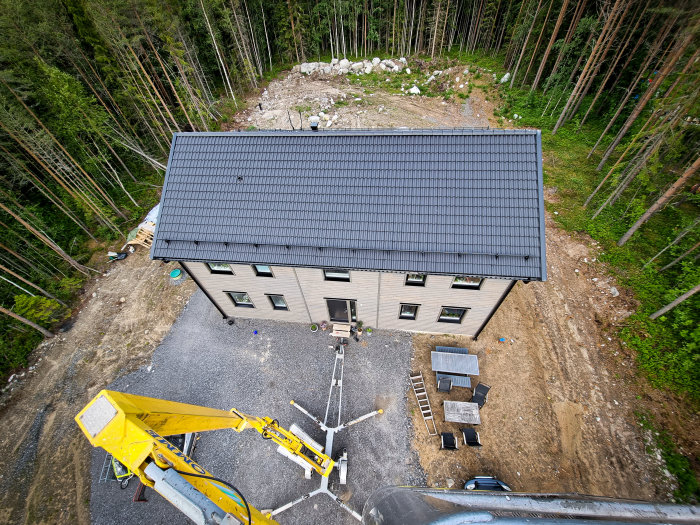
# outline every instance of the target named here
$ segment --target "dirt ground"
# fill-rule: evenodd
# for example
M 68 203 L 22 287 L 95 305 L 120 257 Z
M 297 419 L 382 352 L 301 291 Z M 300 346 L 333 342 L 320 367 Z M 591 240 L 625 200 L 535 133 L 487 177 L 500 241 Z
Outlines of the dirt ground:
M 0 419 L 6 431 L 0 434 L 0 523 L 89 523 L 89 476 L 91 448 L 73 420 L 78 411 L 101 389 L 117 377 L 149 364 L 153 351 L 168 331 L 196 287 L 190 279 L 177 286 L 170 284 L 169 272 L 177 266 L 149 260 L 147 250 L 138 246 L 127 259 L 105 266 L 103 275 L 93 279 L 86 288 L 71 329 L 41 344 L 32 357 L 32 365 L 18 385 L 3 395 Z
M 548 282 L 518 283 L 476 342 L 466 337 L 418 335 L 414 339 L 414 371 L 423 371 L 439 432 L 452 432 L 461 439 L 460 428 L 470 426 L 444 422 L 443 400 L 469 401 L 469 389 L 455 388 L 448 394 L 437 392 L 429 355 L 436 345 L 467 347 L 479 357 L 480 375 L 477 380 L 492 386 L 487 403 L 480 412 L 482 423 L 477 427 L 483 447 L 460 446 L 457 451 L 440 450 L 440 437 L 429 437 L 413 394 L 409 408 L 416 431 L 418 451 L 430 485 L 446 486 L 450 478 L 458 488 L 475 475 L 495 475 L 520 492 L 566 492 L 648 500 L 670 500 L 674 486 L 657 457 L 645 453 L 647 437 L 636 422 L 634 411 L 651 407 L 636 374 L 632 353 L 608 334 L 612 327 L 631 313 L 635 306 L 624 292 L 613 298 L 612 281 L 596 258 L 600 250 L 585 237 L 573 237 L 558 228 L 549 217 L 547 223 Z
M 458 425 L 442 423 L 441 397 L 436 394 L 434 377 L 430 373 L 429 352 L 437 344 L 467 346 L 480 357 L 481 381 L 493 386 L 478 429 L 484 446 L 480 449 L 461 447 L 457 452 L 439 451 L 439 438 L 428 438 L 422 419 L 418 419 L 414 395 L 409 389 L 409 417 L 413 416 L 417 450 L 430 484 L 457 486 L 472 475 L 494 474 L 521 491 L 576 492 L 668 501 L 673 487 L 658 456 L 645 454 L 645 434 L 635 421 L 634 410 L 649 409 L 660 423 L 680 439 L 685 455 L 700 456 L 700 420 L 672 396 L 650 388 L 638 377 L 632 353 L 613 338 L 615 327 L 636 308 L 624 290 L 615 298 L 604 266 L 596 260 L 598 249 L 589 238 L 562 232 L 550 218 L 547 223 L 548 282 L 517 285 L 476 343 L 467 338 L 421 335 L 414 337 L 414 369 L 423 371 L 440 431 L 458 432 Z M 169 329 L 195 288 L 191 280 L 179 286 L 170 285 L 168 273 L 175 265 L 150 261 L 145 250 L 139 249 L 126 260 L 109 266 L 105 276 L 94 279 L 86 289 L 71 329 L 39 347 L 33 358 L 32 368 L 2 399 L 0 419 L 6 431 L 0 437 L 0 523 L 89 523 L 89 480 L 90 446 L 74 424 L 73 417 L 97 391 L 115 379 L 151 362 L 152 352 Z M 251 97 L 230 124 L 230 129 L 263 128 L 290 129 L 289 118 L 298 129 L 300 106 L 307 115 L 323 110 L 336 119 L 330 127 L 471 127 L 496 126 L 492 103 L 480 89 L 473 89 L 468 99 L 445 102 L 438 98 L 395 95 L 350 84 L 346 78 L 322 79 L 291 75 L 268 84 L 266 91 Z M 467 401 L 469 393 L 455 388 L 448 398 Z M 453 77 L 463 74 L 459 67 L 444 73 Z

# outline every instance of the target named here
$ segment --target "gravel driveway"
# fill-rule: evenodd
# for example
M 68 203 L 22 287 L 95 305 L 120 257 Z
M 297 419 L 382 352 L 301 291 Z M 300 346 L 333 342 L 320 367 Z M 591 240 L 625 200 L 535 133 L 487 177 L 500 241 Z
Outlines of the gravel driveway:
M 224 409 L 234 407 L 251 415 L 275 417 L 286 429 L 295 422 L 322 444 L 325 440 L 322 432 L 288 402 L 292 399 L 323 419 L 334 361 L 333 340 L 326 332 L 311 333 L 306 325 L 268 321 L 238 320 L 234 326 L 228 326 L 202 293 L 198 290 L 154 354 L 151 370 L 143 369 L 115 381 L 109 389 Z M 376 331 L 373 335 L 351 343 L 346 351 L 343 396 L 343 421 L 351 420 L 377 408 L 384 408 L 384 414 L 358 424 L 336 435 L 334 449 L 347 448 L 349 455 L 348 485 L 339 486 L 337 470 L 331 474 L 330 489 L 359 512 L 370 493 L 378 487 L 390 484 L 423 485 L 425 481 L 414 451 L 410 449 L 411 427 L 406 415 L 406 395 L 410 386 L 411 336 L 400 332 Z M 195 453 L 196 460 L 215 475 L 233 483 L 257 509 L 276 508 L 318 487 L 320 477 L 304 480 L 302 469 L 276 452 L 275 446 L 250 429 L 239 435 L 230 429 L 203 433 Z M 123 491 L 114 483 L 97 483 L 106 452 L 96 448 L 92 459 L 91 518 L 95 524 L 150 523 L 177 524 L 189 521 L 152 489 L 145 490 L 148 503 L 132 503 L 136 479 Z M 277 516 L 278 521 L 285 524 L 358 523 L 327 496 L 321 495 L 305 501 Z

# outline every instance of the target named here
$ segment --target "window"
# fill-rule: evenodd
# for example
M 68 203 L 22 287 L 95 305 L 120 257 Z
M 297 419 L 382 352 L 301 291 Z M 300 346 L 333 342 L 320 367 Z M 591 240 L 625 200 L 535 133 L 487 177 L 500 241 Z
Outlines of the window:
M 479 289 L 484 279 L 476 277 L 457 276 L 453 279 L 452 288 Z
M 466 308 L 447 307 L 443 307 L 441 310 L 438 322 L 455 323 L 460 324 L 468 309 Z
M 400 308 L 399 319 L 414 320 L 416 319 L 418 309 L 419 305 L 413 304 L 405 304 L 401 303 Z
M 288 306 L 285 300 L 283 295 L 268 294 L 267 296 L 271 303 L 274 310 L 289 310 Z
M 227 292 L 236 307 L 241 307 L 254 308 L 254 305 L 248 294 L 244 292 Z
M 209 269 L 212 274 L 226 274 L 235 275 L 229 264 L 221 263 L 210 262 L 206 263 Z
M 426 280 L 426 274 L 412 274 L 407 274 L 405 284 L 412 286 L 425 286 Z
M 274 277 L 270 266 L 266 265 L 252 265 L 252 267 L 255 272 L 257 276 L 270 277 Z
M 336 269 L 329 269 L 327 270 L 323 270 L 325 280 L 330 281 L 335 281 L 350 282 L 350 275 L 348 270 Z

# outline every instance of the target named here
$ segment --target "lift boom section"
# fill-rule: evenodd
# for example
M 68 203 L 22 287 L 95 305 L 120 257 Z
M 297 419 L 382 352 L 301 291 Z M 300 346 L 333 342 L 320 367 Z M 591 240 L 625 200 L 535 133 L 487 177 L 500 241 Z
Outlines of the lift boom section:
M 280 426 L 276 420 L 251 416 L 234 409 L 228 411 L 112 391 L 103 390 L 74 418 L 93 446 L 104 449 L 138 476 L 143 484 L 155 489 L 198 523 L 233 523 L 232 517 L 242 523 L 277 523 L 244 501 L 242 497 L 223 483 L 214 479 L 212 475 L 170 443 L 162 436 L 229 428 L 239 432 L 249 428 L 257 430 L 264 438 L 271 440 L 307 463 L 309 467 L 326 478 L 335 466 L 333 460 L 321 451 Z M 212 506 L 207 509 L 207 498 Z M 212 514 L 218 515 L 212 522 Z

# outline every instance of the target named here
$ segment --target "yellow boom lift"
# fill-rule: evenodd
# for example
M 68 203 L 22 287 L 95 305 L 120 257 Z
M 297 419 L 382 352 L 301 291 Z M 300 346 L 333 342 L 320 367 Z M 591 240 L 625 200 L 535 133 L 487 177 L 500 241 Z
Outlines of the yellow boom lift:
M 326 478 L 336 463 L 321 450 L 280 426 L 276 420 L 248 415 L 233 409 L 229 411 L 111 391 L 102 390 L 74 419 L 93 445 L 103 448 L 132 471 L 145 486 L 152 487 L 196 523 L 207 524 L 249 523 L 254 524 L 273 524 L 278 522 L 250 505 L 234 487 L 215 477 L 169 442 L 163 436 L 228 428 L 241 432 L 248 428 L 256 430 L 265 438 L 271 440 L 302 461 L 311 469 Z

